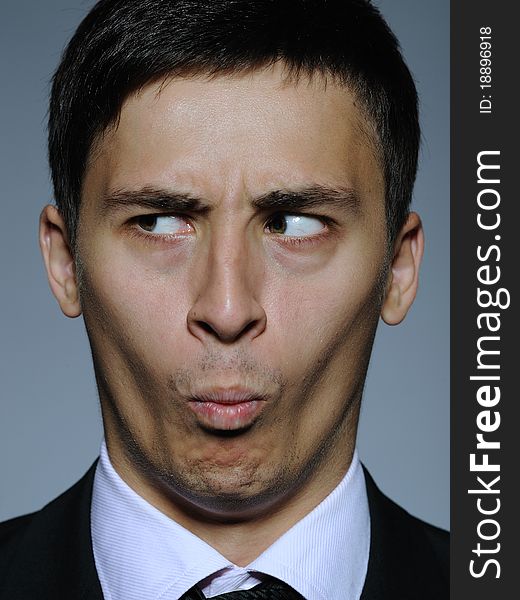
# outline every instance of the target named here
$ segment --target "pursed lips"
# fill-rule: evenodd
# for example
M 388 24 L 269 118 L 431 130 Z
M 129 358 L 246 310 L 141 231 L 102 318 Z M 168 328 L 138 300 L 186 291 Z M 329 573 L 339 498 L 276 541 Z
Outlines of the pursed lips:
M 213 430 L 229 431 L 245 429 L 251 426 L 266 406 L 267 397 L 255 391 L 241 388 L 221 389 L 208 389 L 198 392 L 189 398 L 188 405 L 196 416 L 203 427 Z

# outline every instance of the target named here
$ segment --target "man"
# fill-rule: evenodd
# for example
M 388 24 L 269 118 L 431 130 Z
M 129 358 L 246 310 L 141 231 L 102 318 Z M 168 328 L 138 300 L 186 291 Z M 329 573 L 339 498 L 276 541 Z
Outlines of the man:
M 419 136 L 415 87 L 393 36 L 375 8 L 363 1 L 101 0 L 83 21 L 70 43 L 54 78 L 49 125 L 49 153 L 57 206 L 46 206 L 41 215 L 40 241 L 52 291 L 67 317 L 83 314 L 92 350 L 106 436 L 99 461 L 76 486 L 39 512 L 1 525 L 0 598 L 309 598 L 439 598 L 447 595 L 445 534 L 407 515 L 382 495 L 358 461 L 355 444 L 361 397 L 377 322 L 400 323 L 415 298 L 423 243 L 421 221 L 409 208 L 416 168 Z

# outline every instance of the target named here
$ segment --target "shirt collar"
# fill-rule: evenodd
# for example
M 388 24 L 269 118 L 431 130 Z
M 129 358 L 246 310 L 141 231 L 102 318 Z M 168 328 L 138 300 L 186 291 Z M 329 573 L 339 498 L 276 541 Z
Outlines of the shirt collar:
M 255 572 L 265 573 L 285 581 L 309 600 L 359 599 L 367 572 L 370 534 L 370 522 L 364 475 L 356 451 L 349 469 L 340 483 L 319 505 L 283 535 L 246 568 L 237 567 L 205 542 L 155 508 L 129 487 L 113 468 L 103 441 L 94 480 L 91 516 L 92 537 L 95 563 L 106 600 L 176 600 L 191 587 L 217 571 L 217 576 L 206 580 L 204 591 L 209 596 L 228 591 L 250 587 L 256 583 Z

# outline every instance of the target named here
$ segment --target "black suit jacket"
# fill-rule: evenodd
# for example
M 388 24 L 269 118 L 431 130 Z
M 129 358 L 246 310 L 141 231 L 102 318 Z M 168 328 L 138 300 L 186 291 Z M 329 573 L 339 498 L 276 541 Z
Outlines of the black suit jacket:
M 82 479 L 66 492 L 39 511 L 0 524 L 0 600 L 104 600 L 95 566 L 90 534 L 90 509 L 95 463 Z M 441 600 L 449 597 L 448 558 L 448 534 L 411 516 L 381 493 L 365 469 L 371 524 L 371 542 L 368 570 L 361 600 Z

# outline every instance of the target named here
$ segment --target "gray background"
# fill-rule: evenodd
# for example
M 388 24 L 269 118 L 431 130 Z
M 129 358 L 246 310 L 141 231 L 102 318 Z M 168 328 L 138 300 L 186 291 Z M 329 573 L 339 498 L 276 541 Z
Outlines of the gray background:
M 37 509 L 77 480 L 97 455 L 102 434 L 101 421 L 87 340 L 82 321 L 63 317 L 49 291 L 37 245 L 37 225 L 40 208 L 52 199 L 46 161 L 45 132 L 49 81 L 64 45 L 94 2 L 74 0 L 0 0 L 0 50 L 1 96 L 0 158 L 2 202 L 0 325 L 1 380 L 0 423 L 0 520 Z M 449 525 L 449 0 L 376 0 L 397 35 L 417 83 L 422 105 L 423 147 L 413 207 L 423 216 L 427 244 L 418 299 L 404 323 L 393 328 L 380 324 L 367 382 L 359 434 L 360 455 L 383 491 L 414 514 L 444 528 Z

